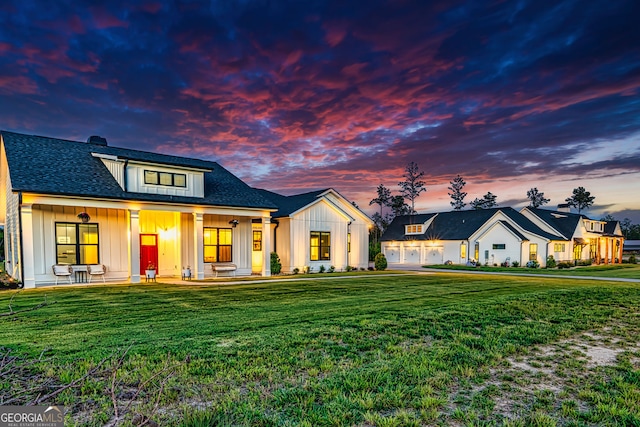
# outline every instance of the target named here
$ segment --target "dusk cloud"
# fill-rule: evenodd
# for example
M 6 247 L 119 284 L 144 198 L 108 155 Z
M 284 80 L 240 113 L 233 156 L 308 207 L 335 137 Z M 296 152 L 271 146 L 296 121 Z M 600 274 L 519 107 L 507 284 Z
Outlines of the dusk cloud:
M 524 202 L 526 190 L 535 185 L 557 204 L 570 194 L 578 177 L 609 211 L 640 210 L 637 194 L 640 166 L 640 3 L 633 1 L 578 0 L 506 2 L 464 1 L 279 1 L 247 0 L 228 2 L 105 1 L 83 6 L 66 2 L 10 0 L 0 6 L 0 127 L 8 130 L 81 140 L 92 134 L 105 135 L 110 144 L 216 160 L 252 185 L 285 193 L 332 187 L 366 207 L 379 183 L 395 187 L 407 162 L 415 160 L 426 173 L 430 190 L 417 201 L 419 210 L 448 209 L 447 184 L 458 173 L 469 183 L 470 200 L 490 191 L 510 203 Z M 621 192 L 607 191 L 614 184 Z

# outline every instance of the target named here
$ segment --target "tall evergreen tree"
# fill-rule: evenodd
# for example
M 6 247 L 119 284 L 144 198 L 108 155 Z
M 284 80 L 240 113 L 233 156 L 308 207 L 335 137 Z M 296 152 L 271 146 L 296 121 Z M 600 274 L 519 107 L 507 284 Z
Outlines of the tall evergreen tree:
M 425 175 L 424 171 L 419 171 L 418 165 L 414 162 L 410 162 L 406 167 L 403 176 L 405 180 L 398 183 L 401 189 L 402 198 L 403 197 L 411 202 L 411 214 L 415 214 L 415 200 L 421 193 L 426 191 L 425 183 L 422 179 Z
M 404 215 L 414 214 L 415 212 L 405 201 L 404 197 L 400 195 L 396 195 L 391 198 L 391 204 L 390 206 L 392 210 L 394 217 Z
M 527 191 L 527 197 L 530 201 L 530 207 L 537 208 L 547 203 L 551 200 L 544 197 L 544 193 L 538 191 L 537 186 Z
M 571 197 L 565 199 L 569 206 L 577 208 L 580 214 L 582 209 L 587 209 L 592 206 L 596 196 L 591 196 L 590 192 L 586 191 L 584 187 L 579 187 L 574 189 Z
M 466 197 L 467 193 L 462 191 L 462 190 L 466 183 L 462 177 L 459 174 L 450 182 L 451 186 L 447 189 L 451 191 L 448 195 L 452 198 L 451 205 L 456 211 L 463 209 L 466 204 L 463 200 Z
M 377 188 L 377 197 L 373 199 L 369 203 L 369 205 L 378 204 L 380 207 L 380 218 L 383 214 L 383 207 L 390 207 L 391 195 L 391 191 L 381 183 Z
M 471 203 L 472 208 L 476 210 L 483 209 L 487 209 L 495 207 L 498 205 L 496 201 L 497 196 L 489 192 L 484 195 L 482 199 L 475 198 Z

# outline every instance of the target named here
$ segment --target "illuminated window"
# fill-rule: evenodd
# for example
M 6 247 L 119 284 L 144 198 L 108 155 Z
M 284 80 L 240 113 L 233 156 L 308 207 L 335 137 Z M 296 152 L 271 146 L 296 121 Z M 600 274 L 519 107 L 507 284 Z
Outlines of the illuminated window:
M 254 230 L 253 233 L 253 250 L 256 251 L 261 251 L 262 249 L 262 231 L 258 230 Z
M 349 254 L 351 251 L 351 233 L 348 233 L 347 236 L 347 250 Z
M 534 243 L 531 243 L 529 246 L 529 260 L 537 260 L 537 253 L 538 245 Z
M 466 249 L 467 248 L 466 245 L 461 245 L 460 256 L 463 259 L 465 259 L 467 255 L 466 252 L 467 252 Z
M 406 234 L 419 234 L 423 232 L 423 225 L 421 224 L 419 225 L 406 225 Z
M 316 232 L 312 231 L 310 234 L 310 261 L 326 260 L 330 260 L 330 232 Z
M 144 180 L 145 184 L 166 186 L 181 187 L 186 187 L 186 174 L 181 174 L 166 172 L 160 172 L 148 170 L 144 170 Z
M 474 248 L 474 258 L 476 261 L 479 260 L 479 254 L 480 246 L 479 242 L 476 242 Z
M 99 241 L 98 224 L 57 223 L 56 224 L 56 264 L 62 264 L 85 265 L 99 263 Z
M 554 252 L 564 252 L 566 247 L 565 244 L 566 243 L 554 243 Z
M 232 228 L 215 228 L 205 227 L 203 231 L 204 249 L 204 262 L 212 263 L 221 262 L 232 262 Z

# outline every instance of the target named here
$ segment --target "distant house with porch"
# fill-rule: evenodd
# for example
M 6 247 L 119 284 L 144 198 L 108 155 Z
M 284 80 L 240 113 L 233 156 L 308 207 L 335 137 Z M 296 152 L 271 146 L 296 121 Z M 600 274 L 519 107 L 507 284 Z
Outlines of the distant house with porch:
M 189 266 L 194 277 L 201 279 L 213 275 L 212 264 L 233 263 L 240 274 L 270 275 L 271 214 L 279 209 L 276 205 L 215 162 L 160 154 L 109 146 L 104 138 L 92 137 L 86 143 L 3 131 L 0 135 L 0 220 L 5 226 L 6 268 L 9 274 L 21 280 L 26 288 L 55 281 L 52 265 L 70 265 L 80 270 L 91 264 L 105 264 L 107 279 L 139 282 L 149 266 L 161 276 L 181 277 L 182 267 Z M 255 230 L 262 231 L 259 246 L 255 240 Z
M 491 265 L 512 264 L 516 260 L 522 267 L 530 261 L 536 261 L 545 267 L 548 256 L 553 256 L 556 261 L 574 261 L 591 259 L 596 263 L 621 263 L 623 237 L 618 223 L 592 220 L 583 215 L 542 209 L 524 208 L 519 212 L 509 207 L 400 216 L 394 219 L 381 238 L 381 249 L 390 263 L 431 265 L 449 262 L 456 264 L 477 263 Z

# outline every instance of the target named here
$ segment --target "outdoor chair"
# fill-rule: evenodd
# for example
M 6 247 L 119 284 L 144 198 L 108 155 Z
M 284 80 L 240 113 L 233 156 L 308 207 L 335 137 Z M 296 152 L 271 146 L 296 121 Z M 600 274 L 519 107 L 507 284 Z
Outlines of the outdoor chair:
M 70 284 L 73 284 L 71 277 L 73 273 L 73 271 L 71 265 L 53 265 L 52 267 L 56 280 L 55 284 L 57 285 L 59 277 L 65 277 L 65 275 L 68 279 Z
M 106 270 L 106 267 L 102 264 L 97 264 L 95 265 L 89 265 L 87 266 L 87 270 L 89 277 L 88 283 L 91 283 L 91 280 L 93 276 L 100 276 L 102 279 L 104 284 L 105 282 L 105 278 L 104 278 Z

